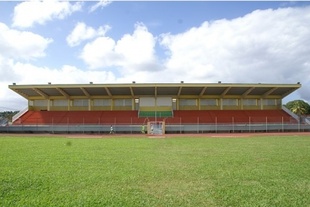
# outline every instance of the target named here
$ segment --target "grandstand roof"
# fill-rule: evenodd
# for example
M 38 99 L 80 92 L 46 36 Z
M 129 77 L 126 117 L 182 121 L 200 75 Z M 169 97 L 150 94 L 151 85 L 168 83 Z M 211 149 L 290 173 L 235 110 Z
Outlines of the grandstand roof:
M 236 96 L 249 97 L 254 96 L 283 98 L 301 87 L 300 83 L 294 84 L 248 84 L 216 83 L 137 83 L 133 82 L 128 84 L 95 84 L 91 83 L 87 84 L 52 84 L 50 83 L 42 85 L 16 85 L 18 84 L 9 85 L 9 88 L 27 99 L 35 99 L 42 98 L 46 99 L 53 98 L 68 98 L 77 97 L 81 98 L 129 96 L 135 98 L 145 96 L 169 96 L 173 97 L 196 96 L 202 97 L 209 96 Z

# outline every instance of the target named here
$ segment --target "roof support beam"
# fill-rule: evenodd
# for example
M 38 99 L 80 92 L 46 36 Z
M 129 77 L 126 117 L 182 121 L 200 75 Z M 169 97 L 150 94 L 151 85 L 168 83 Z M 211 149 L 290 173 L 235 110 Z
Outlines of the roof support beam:
M 269 90 L 265 93 L 264 93 L 262 97 L 264 97 L 264 98 L 269 95 L 277 89 L 279 88 L 277 87 L 275 87 Z
M 87 92 L 85 88 L 81 87 L 80 88 L 83 92 L 85 95 L 86 96 L 88 97 L 86 98 L 90 98 L 90 94 Z
M 224 97 L 231 88 L 232 87 L 227 87 L 221 95 L 221 97 Z
M 62 89 L 57 87 L 56 86 L 56 90 L 58 90 L 62 95 L 68 99 L 71 97 Z
M 199 95 L 201 97 L 205 92 L 207 88 L 208 87 L 204 87 L 201 91 Z
M 242 98 L 246 97 L 253 89 L 254 91 L 254 87 L 252 87 L 247 90 L 242 94 Z
M 107 88 L 109 87 L 104 87 L 104 88 L 109 96 L 111 97 L 112 95 L 109 89 Z
M 155 97 L 157 97 L 157 87 L 155 85 L 154 92 Z
M 44 98 L 47 99 L 49 98 L 49 96 L 40 90 L 36 88 L 32 88 L 32 89 Z
M 177 96 L 180 96 L 181 95 L 182 87 L 183 86 L 180 86 L 178 92 Z
M 134 97 L 135 94 L 134 93 L 132 87 L 129 87 L 130 91 L 132 97 Z

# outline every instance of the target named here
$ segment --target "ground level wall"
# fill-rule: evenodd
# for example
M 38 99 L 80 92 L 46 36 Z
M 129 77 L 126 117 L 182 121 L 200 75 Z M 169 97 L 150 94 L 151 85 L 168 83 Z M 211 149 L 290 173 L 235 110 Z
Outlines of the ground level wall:
M 165 127 L 165 133 L 168 134 L 203 133 L 246 133 L 269 132 L 310 132 L 310 125 L 306 124 L 266 124 L 262 123 L 260 124 L 194 124 L 183 124 L 171 125 L 167 124 Z M 111 125 L 8 125 L 0 127 L 0 133 L 52 133 L 50 134 L 59 133 L 77 133 L 100 134 L 109 134 Z M 140 134 L 142 126 L 140 125 L 114 125 L 114 133 L 125 134 Z

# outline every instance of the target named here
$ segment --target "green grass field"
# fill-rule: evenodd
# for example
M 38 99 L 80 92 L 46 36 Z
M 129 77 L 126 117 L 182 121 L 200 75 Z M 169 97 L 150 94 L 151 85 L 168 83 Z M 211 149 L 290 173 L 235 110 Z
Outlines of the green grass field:
M 31 207 L 40 206 L 90 206 L 131 206 L 135 207 L 164 206 L 201 206 L 205 207 L 244 206 L 254 207 L 258 206 L 301 207 L 310 206 L 310 136 L 279 136 L 240 138 L 197 138 L 185 137 L 158 139 L 140 138 L 74 139 L 55 137 L 7 137 L 0 134 L 0 206 L 27 206 Z

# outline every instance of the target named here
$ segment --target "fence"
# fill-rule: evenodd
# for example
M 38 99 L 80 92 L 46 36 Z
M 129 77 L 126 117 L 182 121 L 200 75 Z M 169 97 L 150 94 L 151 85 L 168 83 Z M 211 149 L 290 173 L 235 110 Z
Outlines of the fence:
M 230 133 L 244 133 L 267 132 L 310 132 L 310 125 L 306 124 L 267 123 L 244 123 L 242 124 L 166 124 L 165 133 L 176 133 L 180 134 L 185 133 L 221 133 L 225 132 Z M 69 124 L 65 125 L 9 125 L 0 127 L 0 133 L 88 133 L 105 134 L 110 132 L 110 124 L 101 125 L 97 124 L 93 125 L 83 124 Z M 141 132 L 141 124 L 120 124 L 116 125 L 113 125 L 115 133 L 137 134 Z

